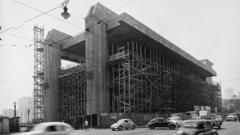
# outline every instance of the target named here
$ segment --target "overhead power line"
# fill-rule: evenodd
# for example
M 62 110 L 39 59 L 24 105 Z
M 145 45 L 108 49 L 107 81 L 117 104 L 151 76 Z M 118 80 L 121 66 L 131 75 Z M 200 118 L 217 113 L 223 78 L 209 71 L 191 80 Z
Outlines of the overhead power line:
M 77 25 L 66 21 L 58 17 L 54 16 L 50 14 L 46 14 L 48 13 L 45 14 L 55 19 L 67 24 L 79 29 L 83 30 L 83 28 Z M 31 5 L 21 2 L 17 0 L 14 0 L 14 2 L 15 2 L 29 8 L 33 10 L 38 12 L 42 13 L 44 12 L 36 8 L 31 6 Z
M 0 33 L 3 34 L 17 38 L 22 39 L 24 40 L 34 42 L 32 41 L 34 40 L 23 37 L 13 34 L 8 33 L 4 32 L 6 33 Z
M 225 83 L 236 81 L 240 80 L 240 78 L 236 78 L 234 79 L 228 80 L 220 82 L 219 81 L 220 84 Z
M 65 21 L 57 17 L 47 14 L 48 13 L 58 8 L 64 4 L 67 4 L 65 3 L 69 1 L 67 0 L 66 0 L 59 6 L 45 12 L 42 12 L 42 11 L 31 6 L 25 3 L 19 1 L 17 0 L 13 0 L 16 2 L 20 4 L 30 8 L 36 11 L 40 12 L 42 13 L 29 19 L 25 21 L 18 27 L 14 26 L 9 28 L 7 28 L 2 31 L 0 31 L 1 34 L 6 34 L 6 33 L 3 32 L 5 32 L 12 29 L 19 29 L 26 23 L 38 17 L 40 17 L 40 16 L 45 14 L 52 17 L 62 21 L 65 22 L 67 21 Z M 33 42 L 32 41 L 34 40 L 25 38 L 19 36 L 7 33 L 7 34 L 7 35 L 18 38 L 29 41 Z M 126 6 L 133 1 L 135 0 L 129 0 L 122 5 L 115 11 L 117 11 L 121 9 Z M 72 37 L 70 36 L 55 42 L 56 43 L 63 41 Z M 87 29 L 90 29 L 96 25 L 100 23 L 98 21 L 97 23 Z M 66 22 L 71 25 L 74 26 L 74 25 L 77 26 L 79 29 L 80 27 L 74 24 L 70 23 Z M 111 16 L 106 16 L 105 18 L 100 21 L 100 22 L 109 17 Z M 99 35 L 95 33 L 94 33 L 92 34 Z M 99 36 L 101 36 L 100 34 Z
M 53 8 L 36 16 L 33 17 L 27 20 L 26 20 L 23 22 L 18 26 L 17 25 L 7 28 L 0 32 L 1 33 L 3 33 L 12 29 L 19 29 L 23 27 L 25 23 L 26 24 L 28 22 L 29 22 L 43 15 L 56 9 L 60 7 L 59 6 L 54 8 Z
M 59 8 L 68 3 L 69 0 L 66 0 L 63 2 L 58 6 L 47 11 L 43 12 L 40 14 L 30 18 L 24 21 L 19 25 L 15 25 L 11 27 L 5 29 L 1 31 L 0 32 L 1 33 L 3 33 L 12 29 L 19 29 L 23 27 L 25 23 L 26 24 L 28 22 L 29 22 L 41 16 L 46 14 Z

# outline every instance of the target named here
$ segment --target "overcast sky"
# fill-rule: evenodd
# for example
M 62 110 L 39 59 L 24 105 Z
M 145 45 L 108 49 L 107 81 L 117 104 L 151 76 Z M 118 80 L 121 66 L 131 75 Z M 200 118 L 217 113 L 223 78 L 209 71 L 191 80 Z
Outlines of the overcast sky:
M 49 30 L 53 28 L 60 30 L 71 35 L 76 35 L 84 30 L 84 19 L 91 5 L 99 2 L 114 11 L 118 13 L 126 12 L 178 46 L 193 56 L 198 59 L 208 59 L 214 63 L 213 67 L 217 73 L 217 77 L 213 77 L 215 81 L 222 82 L 222 91 L 232 88 L 234 93 L 238 93 L 240 90 L 240 37 L 240 0 L 70 0 L 68 6 L 71 16 L 68 20 L 63 20 L 60 15 L 63 9 L 59 8 L 50 12 L 51 17 L 47 15 L 43 15 L 28 22 L 24 23 L 23 22 L 41 13 L 22 5 L 18 1 L 44 12 L 58 6 L 63 1 L 59 0 L 0 0 L 0 24 L 3 30 L 15 25 L 16 29 L 12 29 L 0 34 L 1 39 L 0 44 L 0 113 L 2 109 L 13 108 L 13 102 L 24 96 L 32 96 L 33 86 L 33 48 L 28 45 L 33 44 L 33 26 L 37 24 L 45 27 L 45 36 Z M 224 96 L 229 95 L 224 92 Z M 55 18 L 60 18 L 61 20 Z

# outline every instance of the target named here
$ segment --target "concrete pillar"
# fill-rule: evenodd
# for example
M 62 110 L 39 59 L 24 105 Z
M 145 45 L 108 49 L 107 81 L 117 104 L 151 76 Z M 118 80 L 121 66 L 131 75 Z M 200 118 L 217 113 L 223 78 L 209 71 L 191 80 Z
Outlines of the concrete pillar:
M 44 100 L 44 121 L 58 121 L 59 119 L 59 94 L 58 75 L 59 71 L 61 67 L 61 54 L 60 47 L 58 44 L 54 44 L 50 39 L 44 46 L 44 82 L 45 80 L 44 87 L 44 91 L 45 95 Z
M 98 19 L 97 18 L 92 11 L 94 10 L 90 10 L 89 15 L 85 18 L 86 32 L 85 36 L 86 44 L 86 60 L 87 82 L 87 106 L 86 111 L 87 115 L 102 113 L 108 112 L 109 108 L 109 101 L 107 83 L 107 49 L 106 28 L 106 24 Z

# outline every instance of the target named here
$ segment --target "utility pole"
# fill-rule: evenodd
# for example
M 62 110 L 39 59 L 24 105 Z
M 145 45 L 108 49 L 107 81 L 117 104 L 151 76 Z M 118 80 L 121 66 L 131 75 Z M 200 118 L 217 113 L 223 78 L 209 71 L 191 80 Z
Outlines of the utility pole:
M 29 119 L 30 109 L 27 110 L 28 118 L 28 131 L 29 129 Z
M 16 118 L 16 102 L 14 102 L 14 118 Z

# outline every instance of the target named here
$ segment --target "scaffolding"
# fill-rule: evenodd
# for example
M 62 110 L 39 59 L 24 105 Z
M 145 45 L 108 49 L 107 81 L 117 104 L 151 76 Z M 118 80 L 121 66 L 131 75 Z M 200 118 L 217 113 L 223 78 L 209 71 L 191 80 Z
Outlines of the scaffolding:
M 34 93 L 33 91 L 34 97 L 34 120 L 40 122 L 44 120 L 44 75 L 43 55 L 43 51 L 44 52 L 43 48 L 44 36 L 44 28 L 36 25 L 33 29 L 34 31 L 34 77 L 33 75 L 34 81 Z
M 60 99 L 60 120 L 69 123 L 75 127 L 77 128 L 82 127 L 83 127 L 83 123 L 86 116 L 86 74 L 85 67 L 84 63 L 79 65 L 72 66 L 68 66 L 61 70 L 60 74 L 59 75 L 59 79 Z
M 110 44 L 109 49 L 109 62 L 108 71 L 110 99 L 110 112 L 115 113 L 119 112 L 122 113 L 146 113 L 150 114 L 157 113 L 171 113 L 179 111 L 177 105 L 179 105 L 178 94 L 181 85 L 186 88 L 190 88 L 191 84 L 189 83 L 195 80 L 196 84 L 200 84 L 204 81 L 204 77 L 201 76 L 199 72 L 189 66 L 178 60 L 169 54 L 165 53 L 164 50 L 150 48 L 150 47 L 139 43 L 134 41 L 128 41 L 121 45 Z M 200 85 L 199 88 L 197 86 L 196 88 L 192 87 L 192 96 L 190 94 L 191 88 L 189 91 L 185 91 L 185 97 L 196 97 L 193 92 L 202 92 Z M 201 102 L 201 100 L 197 101 L 193 100 L 194 101 L 189 104 L 188 108 L 183 108 L 184 111 L 192 108 L 194 103 Z M 179 78 L 184 76 L 185 78 L 181 84 L 179 84 Z
M 169 61 L 167 57 L 160 56 L 160 54 L 142 45 L 132 41 L 125 44 L 126 45 L 118 46 L 112 44 L 110 52 L 109 65 L 109 73 L 110 99 L 110 112 L 133 113 L 156 113 L 162 110 L 171 109 L 172 107 L 172 99 L 173 97 L 171 89 L 173 76 L 171 75 Z M 161 60 L 163 60 L 161 64 Z

